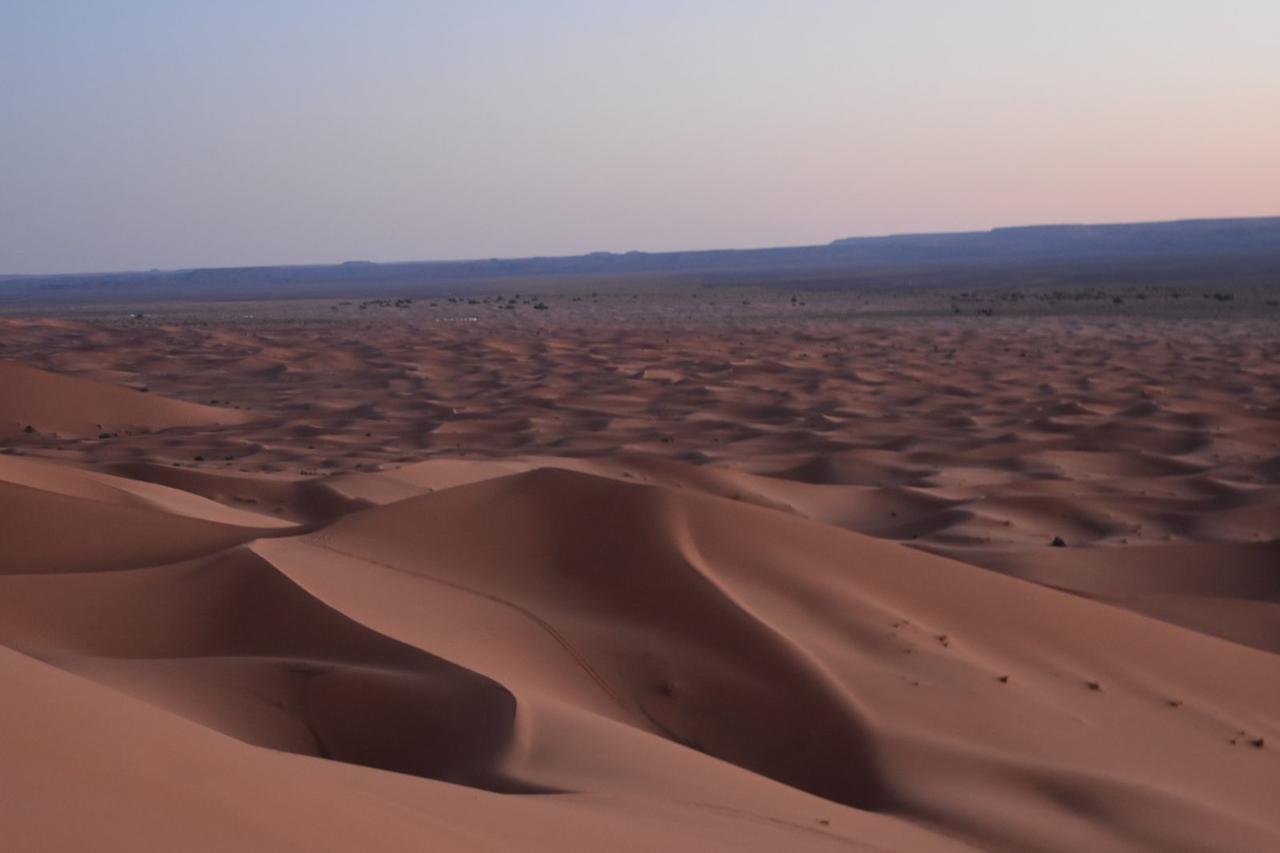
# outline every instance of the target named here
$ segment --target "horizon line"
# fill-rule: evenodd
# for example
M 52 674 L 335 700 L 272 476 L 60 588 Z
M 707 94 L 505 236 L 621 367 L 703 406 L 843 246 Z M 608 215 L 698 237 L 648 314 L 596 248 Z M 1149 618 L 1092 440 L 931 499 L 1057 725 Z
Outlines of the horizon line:
M 886 240 L 890 239 L 992 234 L 996 232 L 1027 229 L 1114 227 L 1222 222 L 1240 222 L 1280 220 L 1279 214 L 1260 216 L 1179 217 L 1174 219 L 1031 223 L 974 229 L 930 231 L 911 231 L 847 235 L 819 243 L 687 249 L 628 250 L 621 251 L 598 250 L 569 254 L 548 254 L 430 259 L 373 260 L 356 258 L 331 262 L 293 262 L 258 264 L 238 264 L 161 268 L 142 268 L 70 272 L 0 273 L 0 282 L 24 279 L 69 277 L 165 274 L 205 271 L 251 270 L 315 267 L 319 268 L 349 265 L 390 266 L 407 265 L 442 265 L 535 260 L 553 260 L 600 256 L 699 254 L 723 252 L 760 252 L 793 249 L 812 249 L 832 247 L 845 240 Z

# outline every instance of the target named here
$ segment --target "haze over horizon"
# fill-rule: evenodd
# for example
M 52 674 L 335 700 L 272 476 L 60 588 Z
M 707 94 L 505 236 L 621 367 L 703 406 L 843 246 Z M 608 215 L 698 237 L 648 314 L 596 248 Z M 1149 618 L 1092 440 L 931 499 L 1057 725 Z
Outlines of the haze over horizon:
M 880 3 L 812 0 L 782 8 L 769 2 L 631 5 L 569 1 L 520 4 L 229 2 L 212 6 L 131 0 L 106 7 L 66 2 L 6 2 L 0 16 L 0 274 L 307 263 L 448 259 L 816 244 L 856 235 L 967 230 L 1013 225 L 1275 215 L 1280 186 L 1280 6 L 1258 0 L 1094 3 Z

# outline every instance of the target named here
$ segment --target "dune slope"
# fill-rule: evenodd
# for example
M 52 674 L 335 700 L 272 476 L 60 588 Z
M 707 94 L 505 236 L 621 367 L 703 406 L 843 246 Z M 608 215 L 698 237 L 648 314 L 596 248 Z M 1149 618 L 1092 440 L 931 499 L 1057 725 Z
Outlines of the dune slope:
M 244 424 L 254 419 L 252 413 L 170 399 L 133 389 L 37 369 L 15 362 L 0 362 L 0 434 L 9 434 L 29 429 L 42 433 L 52 433 L 62 436 L 88 436 L 104 432 L 156 430 L 177 427 Z
M 355 511 L 307 534 L 259 538 L 245 547 L 203 542 L 211 555 L 152 567 L 91 571 L 47 567 L 0 576 L 0 642 L 33 663 L 6 664 L 49 690 L 129 696 L 120 713 L 157 721 L 221 756 L 250 747 L 239 773 L 297 772 L 329 798 L 347 773 L 390 772 L 395 795 L 488 845 L 513 829 L 490 826 L 483 813 L 536 824 L 540 818 L 509 816 L 505 802 L 567 799 L 600 820 L 619 819 L 620 808 L 650 826 L 678 802 L 776 823 L 768 844 L 822 850 L 844 839 L 882 849 L 1267 850 L 1280 839 L 1271 793 L 1280 765 L 1265 744 L 1280 738 L 1280 658 L 1061 592 L 769 508 L 690 490 L 559 469 L 533 467 Z M 448 806 L 450 784 L 501 798 L 489 811 L 460 813 Z M 713 847 L 740 830 L 697 819 Z M 282 753 L 320 762 L 313 770 L 267 757 Z M 429 836 L 447 849 L 470 849 L 443 831 Z M 311 832 L 279 829 L 289 843 L 305 844 Z M 244 849 L 280 841 L 251 831 Z M 138 828 L 130 837 L 141 844 L 160 837 Z
M 1045 836 L 1058 838 L 1056 849 L 1157 849 L 1176 840 L 1185 849 L 1213 849 L 1222 837 L 1263 849 L 1275 839 L 1267 782 L 1278 769 L 1271 754 L 1244 746 L 1245 737 L 1275 737 L 1280 663 L 1269 655 L 916 551 L 736 502 L 551 469 L 461 487 L 355 514 L 303 539 L 262 541 L 253 547 L 323 599 L 361 602 L 360 618 L 402 640 L 431 649 L 506 683 L 518 697 L 558 682 L 557 697 L 638 727 L 855 808 L 911 815 L 982 845 L 1045 845 Z M 501 654 L 532 626 L 556 641 L 561 672 L 528 685 L 525 662 Z M 484 621 L 487 644 L 453 641 L 447 613 L 472 610 Z M 1082 821 L 1072 800 L 1088 793 L 1113 805 Z M 1183 815 L 1177 832 L 1143 817 L 1153 809 Z M 1242 669 L 1267 675 L 1244 685 L 1229 674 Z M 1161 746 L 1172 739 L 1186 747 L 1172 754 Z M 429 601 L 443 587 L 449 604 Z
M 489 301 L 394 308 L 319 305 L 332 322 L 0 321 L 0 411 L 0 819 L 6 850 L 477 850 L 1272 851 L 1280 848 L 1280 585 L 1280 440 L 1275 349 L 1262 324 L 1128 325 L 1107 320 L 861 320 L 747 332 L 739 322 L 698 332 L 557 322 L 560 310 L 510 312 Z M 575 311 L 716 312 L 724 293 L 708 288 L 659 300 L 584 297 Z M 803 311 L 766 293 L 751 296 L 772 311 Z

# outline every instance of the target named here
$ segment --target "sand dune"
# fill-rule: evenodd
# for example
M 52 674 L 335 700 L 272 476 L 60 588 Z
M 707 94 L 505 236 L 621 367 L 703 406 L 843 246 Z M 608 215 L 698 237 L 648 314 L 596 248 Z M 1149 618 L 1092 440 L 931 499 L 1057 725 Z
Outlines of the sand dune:
M 218 523 L 129 506 L 96 501 L 0 482 L 0 516 L 6 532 L 0 543 L 0 568 L 7 573 L 76 571 L 102 571 L 149 565 L 185 558 L 253 539 L 262 533 L 262 526 L 247 527 Z
M 527 850 L 1268 851 L 1280 849 L 1280 635 L 1280 412 L 1263 399 L 1280 378 L 1261 351 L 1217 328 L 1179 343 L 1104 327 L 1035 325 L 993 341 L 960 325 L 879 324 L 843 338 L 814 329 L 744 343 L 731 335 L 443 330 L 426 342 L 415 328 L 122 326 L 9 322 L 0 353 L 86 379 L 5 363 L 0 412 L 12 421 L 0 460 L 0 748 L 5 754 L 0 813 L 7 844 L 22 850 Z M 1102 345 L 1131 359 L 1126 369 L 1098 369 Z M 111 417 L 137 434 L 100 437 Z M 58 345 L 74 333 L 93 353 Z M 1033 368 L 1022 353 L 1057 351 Z
M 26 430 L 68 436 L 85 436 L 108 432 L 166 429 L 171 427 L 245 423 L 253 419 L 249 412 L 223 409 L 150 395 L 141 390 L 95 382 L 40 370 L 12 362 L 0 362 L 0 434 Z
M 24 486 L 50 493 L 110 504 L 148 509 L 182 517 L 250 528 L 279 529 L 293 526 L 290 522 L 201 497 L 192 489 L 172 488 L 143 480 L 116 476 L 80 468 L 11 456 L 0 457 L 0 483 Z

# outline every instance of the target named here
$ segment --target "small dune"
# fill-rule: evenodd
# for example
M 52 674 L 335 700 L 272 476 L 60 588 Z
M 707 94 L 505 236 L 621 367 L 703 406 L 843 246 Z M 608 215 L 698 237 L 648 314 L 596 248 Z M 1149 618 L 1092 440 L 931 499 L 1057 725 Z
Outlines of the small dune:
M 62 436 L 87 436 L 116 431 L 148 431 L 182 427 L 244 424 L 254 419 L 252 413 L 170 399 L 133 389 L 36 369 L 13 362 L 0 362 L 0 434 L 11 434 L 26 430 Z

